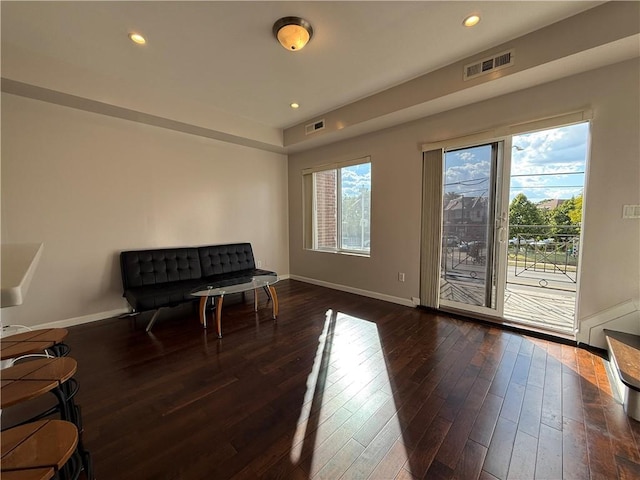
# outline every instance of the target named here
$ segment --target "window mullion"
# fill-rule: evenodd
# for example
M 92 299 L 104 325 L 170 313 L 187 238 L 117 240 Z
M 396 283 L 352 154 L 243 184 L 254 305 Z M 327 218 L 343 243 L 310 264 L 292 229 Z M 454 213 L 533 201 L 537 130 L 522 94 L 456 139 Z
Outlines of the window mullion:
M 337 167 L 336 172 L 336 213 L 336 246 L 338 251 L 342 251 L 342 190 L 341 173 L 341 169 Z
M 317 180 L 315 175 L 312 175 L 312 200 L 313 206 L 312 210 L 313 226 L 312 238 L 313 244 L 313 249 L 318 249 L 318 217 L 317 210 L 318 206 L 317 197 Z

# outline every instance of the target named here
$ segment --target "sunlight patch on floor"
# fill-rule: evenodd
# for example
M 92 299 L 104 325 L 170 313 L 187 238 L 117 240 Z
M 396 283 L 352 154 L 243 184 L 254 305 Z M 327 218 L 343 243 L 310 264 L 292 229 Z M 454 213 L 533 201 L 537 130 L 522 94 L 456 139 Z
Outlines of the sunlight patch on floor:
M 391 449 L 396 464 L 399 458 L 404 458 L 400 466 L 407 462 L 408 456 L 402 442 L 402 430 L 393 398 L 392 381 L 388 375 L 385 358 L 376 323 L 328 309 L 322 333 L 319 338 L 313 367 L 307 379 L 307 388 L 296 431 L 292 440 L 290 459 L 292 463 L 305 465 L 310 477 L 317 474 L 322 478 L 324 469 L 347 442 L 362 442 L 363 454 L 357 458 L 345 474 L 345 478 L 351 478 L 350 474 L 356 475 L 358 462 L 364 461 L 366 449 L 375 448 L 379 456 L 376 460 L 380 462 Z M 395 441 L 389 442 L 390 434 Z

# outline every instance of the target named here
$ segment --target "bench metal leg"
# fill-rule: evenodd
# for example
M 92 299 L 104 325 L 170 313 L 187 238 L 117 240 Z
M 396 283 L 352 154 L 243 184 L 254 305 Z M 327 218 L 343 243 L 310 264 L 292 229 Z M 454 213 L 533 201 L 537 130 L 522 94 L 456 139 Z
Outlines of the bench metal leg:
M 156 321 L 158 316 L 163 309 L 167 308 L 169 307 L 162 307 L 156 310 L 156 311 L 149 322 L 145 330 L 147 331 L 145 332 L 150 332 L 153 326 Z
M 258 288 L 254 289 L 254 311 L 257 312 L 258 310 Z
M 265 292 L 266 293 L 268 298 L 268 302 L 271 301 L 271 297 L 269 287 L 265 286 L 263 288 Z

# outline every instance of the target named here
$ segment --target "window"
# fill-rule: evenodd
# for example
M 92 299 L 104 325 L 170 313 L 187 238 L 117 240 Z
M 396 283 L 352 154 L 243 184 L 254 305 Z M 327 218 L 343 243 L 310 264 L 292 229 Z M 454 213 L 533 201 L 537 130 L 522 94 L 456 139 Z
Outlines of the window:
M 368 254 L 370 250 L 371 186 L 371 163 L 367 158 L 328 167 L 322 167 L 304 172 L 304 179 L 306 188 L 305 199 L 309 204 L 306 210 L 310 221 L 306 222 L 306 247 L 314 250 Z

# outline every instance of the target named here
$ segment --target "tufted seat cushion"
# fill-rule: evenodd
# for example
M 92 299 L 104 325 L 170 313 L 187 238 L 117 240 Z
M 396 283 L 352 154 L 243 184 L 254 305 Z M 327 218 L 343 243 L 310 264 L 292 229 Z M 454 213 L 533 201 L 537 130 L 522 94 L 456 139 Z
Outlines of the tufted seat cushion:
M 130 288 L 125 291 L 125 297 L 133 309 L 137 311 L 143 311 L 152 310 L 163 307 L 169 307 L 196 300 L 190 293 L 194 289 L 202 284 L 202 279 L 185 281 L 171 282 Z

